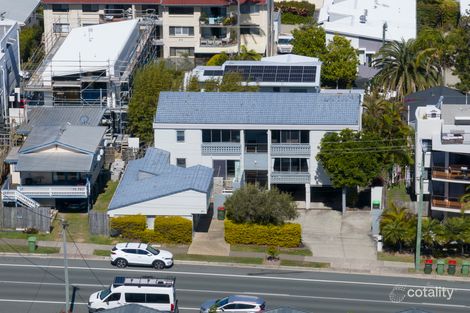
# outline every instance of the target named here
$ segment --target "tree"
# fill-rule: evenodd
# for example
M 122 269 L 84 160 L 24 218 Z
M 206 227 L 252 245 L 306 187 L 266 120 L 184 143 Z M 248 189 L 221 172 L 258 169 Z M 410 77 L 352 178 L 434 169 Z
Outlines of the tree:
M 470 221 L 468 218 L 460 217 L 454 217 L 450 218 L 446 218 L 443 222 L 443 232 L 446 243 L 451 243 L 456 242 L 461 248 L 461 254 L 464 255 L 464 246 L 466 243 L 470 243 Z
M 293 219 L 297 217 L 296 205 L 291 195 L 287 193 L 281 192 L 276 188 L 272 188 L 271 190 L 259 189 L 258 186 L 251 184 L 246 184 L 236 191 L 225 201 L 224 205 L 227 211 L 227 218 L 237 223 L 252 223 L 264 225 L 282 225 L 285 221 Z
M 327 85 L 344 88 L 351 87 L 357 76 L 357 67 L 359 63 L 356 51 L 351 45 L 349 40 L 342 36 L 335 35 L 332 41 L 329 42 L 326 48 L 326 53 L 320 58 L 323 62 L 322 71 L 322 81 Z
M 186 91 L 191 92 L 197 92 L 201 91 L 200 84 L 199 86 L 199 81 L 197 76 L 191 76 L 189 80 L 188 84 L 186 88 Z
M 385 93 L 396 93 L 396 96 L 400 102 L 408 94 L 431 87 L 439 85 L 441 81 L 439 66 L 435 59 L 431 57 L 433 51 L 430 49 L 420 50 L 414 39 L 406 41 L 393 41 L 386 44 L 378 51 L 377 58 L 373 60 L 373 65 L 380 70 L 372 80 L 372 85 Z
M 401 252 L 405 245 L 411 245 L 414 241 L 416 237 L 416 216 L 407 209 L 402 207 L 398 207 L 394 204 L 383 212 L 380 223 L 380 227 L 384 242 L 397 248 Z
M 34 51 L 40 43 L 43 32 L 43 28 L 40 26 L 30 26 L 21 28 L 20 35 L 20 53 L 22 62 L 27 62 L 32 55 Z
M 457 2 L 453 0 L 417 0 L 417 27 L 419 32 L 423 29 L 428 27 L 431 28 L 441 28 L 445 30 L 449 30 L 456 26 L 458 20 L 459 10 L 459 6 Z
M 137 71 L 133 81 L 133 92 L 129 104 L 128 115 L 130 132 L 135 136 L 139 137 L 147 145 L 152 144 L 153 136 L 153 129 L 152 124 L 157 108 L 159 93 L 162 91 L 176 91 L 180 89 L 182 80 L 182 73 L 171 68 L 164 61 L 149 63 Z
M 227 53 L 223 52 L 222 53 L 213 55 L 208 61 L 206 65 L 209 66 L 220 66 L 224 63 L 230 59 L 230 57 Z
M 305 56 L 312 57 L 322 58 L 326 51 L 326 34 L 324 29 L 316 25 L 306 25 L 308 26 L 303 26 L 299 29 L 295 29 L 292 31 L 293 37 L 292 43 L 293 47 L 292 53 Z
M 258 90 L 258 86 L 247 86 L 243 85 L 244 80 L 242 75 L 240 73 L 236 72 L 229 72 L 223 76 L 222 80 L 219 86 L 219 91 L 222 92 L 239 92 L 256 91 Z
M 466 16 L 461 18 L 459 28 L 455 30 L 456 34 L 456 38 L 460 38 L 456 50 L 454 68 L 455 66 L 454 74 L 459 77 L 460 81 L 456 86 L 459 89 L 467 93 L 470 92 L 470 50 L 468 44 L 470 41 L 470 17 Z
M 422 225 L 422 239 L 424 244 L 428 251 L 432 252 L 435 245 L 439 243 L 439 245 L 444 243 L 444 234 L 442 224 L 436 219 L 428 218 L 424 218 Z
M 262 56 L 258 53 L 251 49 L 249 51 L 245 45 L 241 45 L 239 55 L 234 57 L 233 59 L 238 60 L 250 60 L 257 61 L 261 60 Z

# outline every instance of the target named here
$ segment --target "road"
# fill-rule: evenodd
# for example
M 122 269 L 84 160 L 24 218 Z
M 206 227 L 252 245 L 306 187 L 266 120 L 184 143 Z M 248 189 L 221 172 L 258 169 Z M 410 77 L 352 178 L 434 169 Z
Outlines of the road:
M 193 265 L 177 265 L 160 273 L 150 268 L 135 268 L 118 269 L 103 261 L 93 261 L 69 260 L 70 269 L 69 274 L 71 284 L 75 287 L 73 312 L 87 313 L 86 303 L 90 294 L 111 283 L 115 275 L 122 275 L 130 276 L 153 275 L 175 276 L 180 309 L 182 313 L 197 312 L 199 306 L 205 299 L 221 297 L 230 294 L 248 294 L 259 295 L 266 299 L 268 309 L 283 306 L 293 307 L 308 312 L 331 313 L 382 313 L 398 312 L 410 308 L 418 308 L 433 313 L 470 312 L 470 285 L 466 282 L 453 282 L 408 278 L 304 271 Z M 62 259 L 22 257 L 4 257 L 0 258 L 0 312 L 29 313 L 58 313 L 63 307 L 64 296 L 63 263 Z M 447 294 L 443 297 L 410 297 L 410 291 L 420 296 L 425 286 L 429 296 L 430 288 L 439 287 L 452 288 L 452 295 Z M 393 290 L 392 297 L 403 301 L 399 303 L 392 302 L 389 295 Z M 406 286 L 401 292 L 397 286 Z

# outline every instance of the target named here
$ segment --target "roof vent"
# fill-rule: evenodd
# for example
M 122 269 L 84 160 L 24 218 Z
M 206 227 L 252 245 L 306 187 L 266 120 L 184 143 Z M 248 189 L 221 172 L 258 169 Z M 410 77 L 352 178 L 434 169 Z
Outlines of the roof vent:
M 89 124 L 89 120 L 90 120 L 89 116 L 85 115 L 81 115 L 83 116 L 80 116 L 80 124 L 83 125 L 87 125 Z

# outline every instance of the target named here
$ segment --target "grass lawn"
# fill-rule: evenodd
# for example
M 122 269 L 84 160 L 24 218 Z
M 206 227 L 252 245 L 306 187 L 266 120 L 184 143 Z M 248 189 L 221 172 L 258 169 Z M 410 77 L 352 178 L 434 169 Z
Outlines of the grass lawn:
M 231 250 L 233 251 L 244 252 L 249 252 L 266 253 L 267 247 L 268 246 L 250 245 L 231 245 Z M 307 248 L 280 248 L 280 253 L 283 254 L 295 255 L 304 256 L 312 256 L 312 252 Z
M 303 267 L 322 268 L 329 268 L 330 266 L 330 264 L 329 263 L 319 262 L 299 261 L 295 260 L 285 260 L 281 259 L 280 261 L 280 265 L 287 266 L 296 266 Z
M 93 254 L 97 256 L 110 256 L 110 251 L 108 250 L 102 250 L 96 249 L 98 250 L 94 250 Z
M 394 201 L 400 201 L 407 202 L 411 201 L 410 195 L 407 193 L 406 188 L 404 184 L 399 184 L 401 185 L 397 185 L 390 187 L 387 191 L 387 204 L 388 208 L 393 202 Z
M 57 218 L 53 221 L 52 226 L 52 231 L 49 233 L 27 234 L 20 231 L 1 231 L 0 234 L 0 238 L 17 239 L 25 239 L 25 241 L 28 237 L 33 236 L 37 238 L 37 240 L 50 241 L 55 241 L 60 239 L 61 230 L 59 218 L 58 220 Z
M 97 199 L 92 208 L 96 211 L 106 211 L 111 200 L 114 194 L 119 182 L 117 180 L 116 182 L 109 180 L 104 190 L 101 194 L 99 194 Z
M 263 264 L 263 259 L 254 257 L 240 257 L 218 256 L 196 255 L 186 254 L 175 254 L 174 256 L 175 260 L 184 260 L 195 261 L 218 262 L 237 263 L 244 264 Z
M 398 254 L 383 252 L 377 252 L 377 259 L 381 261 L 385 261 L 404 262 L 409 262 L 413 263 L 414 261 L 414 255 L 406 254 Z
M 23 253 L 29 253 L 29 251 L 28 246 L 18 245 L 9 245 L 4 244 L 0 245 L 0 252 L 9 252 L 14 253 L 18 252 Z M 53 254 L 61 252 L 59 247 L 37 247 L 37 248 L 34 253 L 43 254 Z

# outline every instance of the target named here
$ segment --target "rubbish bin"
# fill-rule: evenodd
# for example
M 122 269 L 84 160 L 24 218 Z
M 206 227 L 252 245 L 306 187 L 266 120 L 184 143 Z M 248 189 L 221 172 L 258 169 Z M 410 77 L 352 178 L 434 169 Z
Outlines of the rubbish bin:
M 36 239 L 37 241 L 36 237 L 32 236 L 28 238 L 28 249 L 30 253 L 34 253 L 36 249 Z
M 424 273 L 427 274 L 431 274 L 432 272 L 433 260 L 431 259 L 427 259 L 425 260 Z
M 451 275 L 455 275 L 456 271 L 456 269 L 457 261 L 452 259 L 448 261 L 448 274 Z
M 437 274 L 442 275 L 444 274 L 444 270 L 445 264 L 444 260 L 438 260 L 437 263 Z
M 217 216 L 218 220 L 224 220 L 225 218 L 225 208 L 223 207 L 218 207 L 217 212 L 218 212 Z
M 462 265 L 461 270 L 462 276 L 469 276 L 469 272 L 470 262 L 466 261 L 465 261 L 461 263 L 463 264 Z

